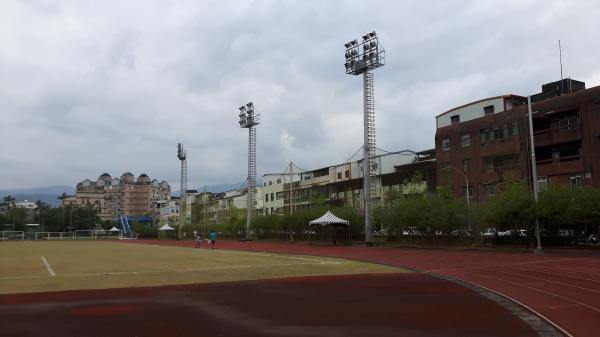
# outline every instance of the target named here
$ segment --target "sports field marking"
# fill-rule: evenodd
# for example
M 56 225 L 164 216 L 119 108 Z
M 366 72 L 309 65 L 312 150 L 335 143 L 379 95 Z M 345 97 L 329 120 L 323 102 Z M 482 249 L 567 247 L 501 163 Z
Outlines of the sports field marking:
M 55 277 L 56 275 L 54 271 L 50 265 L 49 264 L 44 256 L 41 256 L 41 258 L 47 269 L 50 276 Z
M 206 271 L 217 270 L 239 269 L 248 268 L 281 267 L 303 265 L 314 265 L 333 264 L 337 265 L 343 263 L 336 261 L 321 261 L 317 262 L 284 263 L 270 264 L 240 265 L 197 268 L 191 268 L 170 270 L 152 271 L 141 271 L 119 272 L 106 272 L 92 273 L 70 274 L 61 274 L 61 278 L 76 277 L 103 276 L 134 275 L 157 274 L 163 273 L 184 272 Z M 19 279 L 30 279 L 49 278 L 46 276 L 12 276 L 10 277 L 0 277 L 0 280 Z M 52 277 L 56 276 L 49 268 Z
M 321 259 L 315 258 L 296 257 L 294 256 L 289 256 L 278 254 L 261 253 L 249 252 L 245 252 L 230 250 L 218 250 L 218 252 L 223 253 L 239 255 L 261 256 L 278 258 L 298 260 L 301 260 L 317 262 L 332 262 Z
M 569 302 L 575 303 L 581 306 L 586 307 L 597 312 L 600 312 L 600 308 L 597 308 L 582 302 L 551 292 L 547 291 L 534 287 L 525 285 L 520 283 L 507 280 L 482 274 L 477 276 L 479 276 L 487 278 L 516 285 L 517 286 L 527 288 L 539 292 L 547 294 L 552 296 L 557 297 Z
M 593 282 L 600 283 L 600 280 L 598 280 L 573 276 L 570 274 L 563 274 L 555 272 L 559 270 L 555 269 L 548 269 L 538 268 L 534 270 L 532 269 L 523 269 L 515 268 L 512 270 L 527 272 L 527 271 L 531 272 L 535 272 L 547 274 L 555 275 L 566 278 L 570 278 L 583 280 Z
M 509 296 L 478 284 L 472 282 L 466 281 L 461 279 L 461 281 L 472 285 L 493 293 L 502 297 L 506 298 L 532 312 L 539 317 L 544 320 L 564 334 L 566 336 L 571 337 L 575 337 L 557 324 L 548 318 L 532 308 L 517 300 Z
M 453 270 L 464 270 L 488 268 L 499 267 L 505 267 L 521 265 L 526 265 L 546 263 L 552 262 L 563 261 L 576 260 L 587 259 L 590 257 L 577 257 L 573 258 L 554 259 L 537 261 L 521 262 L 501 264 L 491 265 L 482 265 L 470 267 L 459 267 L 449 268 L 427 269 L 423 271 L 430 272 L 448 271 Z
M 587 291 L 596 293 L 600 293 L 600 291 L 583 287 L 577 286 L 570 284 L 562 282 L 549 280 L 548 279 L 530 276 L 526 276 L 522 274 L 517 274 L 499 270 L 493 270 L 491 271 L 509 275 L 514 276 L 522 277 L 530 279 L 543 281 L 551 283 L 554 283 L 562 285 L 579 289 Z M 490 269 L 488 268 L 481 268 L 484 269 Z

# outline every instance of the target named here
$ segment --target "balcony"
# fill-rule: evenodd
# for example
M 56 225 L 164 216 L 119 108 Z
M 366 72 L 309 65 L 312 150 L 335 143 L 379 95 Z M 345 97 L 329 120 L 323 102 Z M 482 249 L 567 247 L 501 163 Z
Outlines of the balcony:
M 490 142 L 482 143 L 480 149 L 480 156 L 489 156 L 494 155 L 500 153 L 512 153 L 519 152 L 519 145 L 518 137 L 512 137 L 510 138 L 505 138 L 497 140 Z
M 541 147 L 549 145 L 558 144 L 567 142 L 571 142 L 581 140 L 581 127 L 564 127 L 560 128 L 556 127 L 556 128 L 541 130 L 534 132 L 534 141 L 536 147 Z
M 538 176 L 549 176 L 556 175 L 565 174 L 584 171 L 582 156 L 578 155 L 562 157 L 554 159 L 540 160 L 537 161 L 537 172 Z

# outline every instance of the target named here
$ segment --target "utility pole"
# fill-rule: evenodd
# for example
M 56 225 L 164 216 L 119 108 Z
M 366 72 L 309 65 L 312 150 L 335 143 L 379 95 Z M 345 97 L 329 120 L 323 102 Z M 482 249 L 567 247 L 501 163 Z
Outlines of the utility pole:
M 252 240 L 251 225 L 251 220 L 254 209 L 254 204 L 256 177 L 256 131 L 255 126 L 260 124 L 260 114 L 256 112 L 252 101 L 244 105 L 239 108 L 239 124 L 241 128 L 246 128 L 249 130 L 248 153 L 248 167 L 247 186 L 248 190 L 247 195 L 247 210 L 246 233 L 246 240 Z
M 532 121 L 532 111 L 531 96 L 527 96 L 528 112 L 528 117 L 529 127 L 530 141 L 531 163 L 532 180 L 534 201 L 537 207 L 538 201 L 538 195 L 539 191 L 537 179 L 537 167 L 535 151 L 534 139 Z M 540 230 L 539 219 L 536 214 L 535 223 L 535 233 L 537 244 L 535 251 L 535 253 L 542 253 L 543 251 L 541 240 L 541 235 Z
M 364 134 L 363 157 L 363 201 L 364 209 L 365 241 L 370 247 L 373 243 L 373 234 L 371 221 L 372 215 L 371 205 L 372 201 L 371 199 L 376 190 L 375 181 L 370 179 L 376 174 L 376 164 L 374 160 L 376 140 L 375 133 L 374 79 L 373 73 L 370 71 L 385 65 L 385 51 L 382 45 L 379 44 L 377 35 L 374 31 L 364 35 L 361 44 L 355 39 L 345 44 L 346 50 L 345 56 L 346 60 L 345 65 L 346 73 L 352 75 L 363 75 L 363 82 L 364 116 L 363 120 Z

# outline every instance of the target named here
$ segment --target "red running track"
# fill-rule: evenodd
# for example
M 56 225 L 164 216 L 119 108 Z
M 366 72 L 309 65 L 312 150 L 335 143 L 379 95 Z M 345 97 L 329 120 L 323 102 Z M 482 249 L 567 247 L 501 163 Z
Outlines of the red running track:
M 493 290 L 521 303 L 545 317 L 562 329 L 566 333 L 576 337 L 593 337 L 600 336 L 600 257 L 503 253 L 468 251 L 430 250 L 406 248 L 378 248 L 331 246 L 309 246 L 301 244 L 280 244 L 276 243 L 219 241 L 216 248 L 252 251 L 275 252 L 339 257 L 411 268 L 434 274 L 454 277 Z M 132 240 L 127 242 L 147 244 L 176 245 L 184 246 L 193 244 L 191 242 L 169 241 Z

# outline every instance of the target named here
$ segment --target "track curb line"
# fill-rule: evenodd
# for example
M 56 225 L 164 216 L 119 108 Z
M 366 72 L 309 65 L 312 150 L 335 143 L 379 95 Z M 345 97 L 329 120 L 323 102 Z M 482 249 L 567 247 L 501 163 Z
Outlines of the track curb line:
M 467 281 L 450 276 L 428 273 L 426 273 L 432 276 L 450 281 L 472 290 L 492 300 L 505 308 L 521 319 L 535 331 L 541 337 L 575 337 L 558 325 L 540 313 L 530 307 L 511 297 L 483 286 Z

